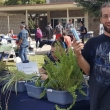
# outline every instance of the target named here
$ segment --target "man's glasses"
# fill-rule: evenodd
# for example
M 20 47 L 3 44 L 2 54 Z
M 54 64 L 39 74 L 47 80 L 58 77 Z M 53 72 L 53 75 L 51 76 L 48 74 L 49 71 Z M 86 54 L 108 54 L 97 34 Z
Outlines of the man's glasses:
M 102 17 L 103 19 L 107 19 L 110 18 L 110 16 L 108 15 L 103 15 Z

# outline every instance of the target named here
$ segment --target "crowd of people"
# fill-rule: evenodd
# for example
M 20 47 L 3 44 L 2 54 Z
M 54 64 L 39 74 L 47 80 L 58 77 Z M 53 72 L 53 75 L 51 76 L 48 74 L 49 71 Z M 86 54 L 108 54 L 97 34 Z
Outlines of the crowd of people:
M 53 41 L 56 40 L 60 42 L 62 42 L 63 46 L 66 49 L 64 50 L 68 50 L 68 48 L 72 47 L 72 43 L 74 36 L 72 32 L 71 33 L 71 28 L 74 28 L 74 26 L 72 22 L 72 18 L 71 20 L 70 18 L 69 23 L 66 24 L 64 28 L 61 24 L 62 23 L 58 21 L 58 23 L 55 27 L 55 29 L 52 28 L 51 23 L 48 23 L 46 27 L 45 28 L 46 40 L 42 40 L 43 35 L 42 30 L 41 30 L 39 25 L 36 25 L 35 31 L 34 32 L 35 34 L 36 48 L 40 47 L 40 48 L 45 44 L 51 45 Z M 29 29 L 27 25 L 26 26 L 25 22 L 21 22 L 20 28 L 21 30 L 19 34 L 17 35 L 18 39 L 17 45 L 19 52 L 18 52 L 21 59 L 23 63 L 25 63 L 29 62 L 28 58 L 27 57 L 27 49 L 29 48 L 29 44 L 28 39 L 31 38 L 31 34 Z M 87 30 L 84 26 L 84 24 L 82 20 L 81 23 L 80 21 L 81 25 L 79 32 L 81 33 L 81 37 L 83 44 L 84 42 L 84 36 L 87 32 Z M 14 35 L 15 37 L 13 30 L 10 30 L 8 34 L 8 36 L 11 40 L 12 39 Z M 53 38 L 53 36 L 55 36 L 54 40 Z
M 46 27 L 45 26 L 45 31 L 47 38 L 48 42 L 49 41 L 52 39 L 53 35 L 56 35 L 56 39 L 49 44 L 51 44 L 51 48 L 50 53 L 48 56 L 51 61 L 54 62 L 58 60 L 54 53 L 56 52 L 56 49 L 55 44 L 57 44 L 57 41 L 60 42 L 61 47 L 65 49 L 66 51 L 70 48 L 72 47 L 74 48 L 74 52 L 76 55 L 77 60 L 80 67 L 84 73 L 85 74 L 90 76 L 89 82 L 90 98 L 90 110 L 110 110 L 110 69 L 110 43 L 110 3 L 108 2 L 104 4 L 103 4 L 100 10 L 100 20 L 103 25 L 104 29 L 104 33 L 96 37 L 94 37 L 90 39 L 84 44 L 84 37 L 87 33 L 87 30 L 85 26 L 83 21 L 80 22 L 80 26 L 81 26 L 79 31 L 80 33 L 80 38 L 83 40 L 78 41 L 74 38 L 74 34 L 72 33 L 71 32 L 71 28 L 74 28 L 74 26 L 71 19 L 70 18 L 69 23 L 67 23 L 65 27 L 62 26 L 60 22 L 58 22 L 58 25 L 56 25 L 55 29 L 52 28 L 51 23 L 48 23 Z M 30 34 L 30 33 L 27 27 L 22 23 L 21 22 L 20 28 L 21 30 L 18 35 L 18 45 L 17 45 L 19 52 L 19 56 L 20 56 L 23 63 L 27 63 L 29 62 L 26 52 L 28 47 L 28 43 L 27 39 Z M 42 41 L 41 40 L 43 36 L 42 32 L 39 26 L 37 25 L 35 30 L 35 34 L 36 48 L 38 47 L 38 40 L 41 44 Z M 45 69 L 43 67 L 38 69 L 41 74 L 41 78 L 44 80 L 48 78 L 48 76 L 46 73 Z M 13 35 L 13 30 L 12 30 L 9 32 L 9 36 L 12 37 Z

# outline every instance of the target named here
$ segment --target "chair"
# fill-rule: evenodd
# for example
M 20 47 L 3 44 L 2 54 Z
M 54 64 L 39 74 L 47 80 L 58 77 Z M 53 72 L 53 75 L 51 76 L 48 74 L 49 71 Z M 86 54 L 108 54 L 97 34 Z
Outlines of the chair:
M 6 63 L 10 60 L 14 60 L 15 62 L 16 58 L 16 55 L 14 49 L 15 46 L 11 44 L 6 44 L 8 45 L 1 45 L 1 49 L 4 53 L 5 58 L 4 56 L 3 61 L 6 61 Z M 13 55 L 13 57 L 11 59 L 10 56 Z

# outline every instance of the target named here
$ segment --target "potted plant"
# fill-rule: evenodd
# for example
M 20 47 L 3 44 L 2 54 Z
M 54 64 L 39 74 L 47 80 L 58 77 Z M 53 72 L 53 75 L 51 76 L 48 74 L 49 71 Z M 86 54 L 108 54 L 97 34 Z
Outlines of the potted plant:
M 46 96 L 43 96 L 42 93 L 43 92 L 45 88 L 44 87 L 46 83 L 46 80 L 44 81 L 41 80 L 41 77 L 39 77 L 33 82 L 28 82 L 25 84 L 26 86 L 28 96 L 32 97 L 37 99 L 46 98 Z
M 54 63 L 47 57 L 44 59 L 48 62 L 44 67 L 47 73 L 48 77 L 47 82 L 45 86 L 46 88 L 50 88 L 51 89 L 47 89 L 47 97 L 50 102 L 53 102 L 59 104 L 66 105 L 64 104 L 69 104 L 71 103 L 70 107 L 66 110 L 70 110 L 77 100 L 82 100 L 87 97 L 84 96 L 82 95 L 86 95 L 84 91 L 83 93 L 83 89 L 86 90 L 88 89 L 82 85 L 83 80 L 83 76 L 82 72 L 79 67 L 77 63 L 76 57 L 72 49 L 69 49 L 67 54 L 64 49 L 60 47 L 60 54 L 59 51 L 59 46 L 56 46 L 57 50 L 55 54 L 55 55 L 58 59 L 59 60 Z M 60 110 L 58 106 L 55 107 L 57 108 L 55 109 Z M 82 99 L 79 99 L 79 95 L 80 95 Z
M 10 74 L 11 75 L 6 75 L 6 76 L 1 78 L 0 80 L 2 81 L 6 81 L 7 82 L 3 85 L 2 89 L 2 93 L 5 94 L 5 98 L 6 102 L 5 100 L 6 110 L 8 109 L 8 102 L 11 92 L 12 91 L 16 92 L 17 95 L 17 92 L 22 92 L 26 91 L 25 83 L 28 81 L 32 81 L 35 79 L 32 79 L 36 77 L 36 74 L 32 73 L 34 74 L 25 74 L 24 72 L 20 71 L 19 71 L 15 69 L 16 70 L 9 70 Z
M 11 74 L 0 79 L 3 81 L 5 81 L 3 80 L 7 81 L 5 85 L 3 87 L 3 92 L 8 91 L 6 90 L 10 91 L 8 90 L 12 91 L 15 91 L 17 94 L 17 92 L 21 92 L 26 91 L 25 84 L 25 82 L 30 81 L 32 81 L 35 76 L 36 78 L 36 74 L 25 74 L 24 72 L 20 71 L 19 72 L 16 68 L 15 70 L 9 70 L 10 73 Z

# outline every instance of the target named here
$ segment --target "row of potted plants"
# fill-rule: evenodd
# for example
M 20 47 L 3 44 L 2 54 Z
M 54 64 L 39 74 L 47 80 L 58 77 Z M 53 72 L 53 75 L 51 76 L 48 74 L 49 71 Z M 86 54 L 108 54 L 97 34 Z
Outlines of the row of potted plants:
M 47 57 L 44 59 L 48 62 L 44 67 L 47 73 L 48 77 L 44 82 L 40 81 L 40 76 L 36 82 L 32 83 L 27 83 L 26 86 L 28 95 L 35 98 L 39 99 L 45 95 L 45 93 L 47 94 L 47 98 L 50 102 L 54 102 L 54 103 L 63 105 L 67 104 L 71 104 L 69 108 L 65 109 L 68 110 L 70 110 L 72 108 L 76 101 L 84 100 L 86 98 L 87 94 L 87 86 L 83 84 L 84 80 L 82 72 L 79 67 L 77 63 L 75 54 L 74 54 L 72 49 L 69 49 L 68 53 L 65 52 L 64 49 L 60 48 L 61 49 L 61 53 L 58 52 L 60 51 L 56 51 L 55 55 L 59 60 L 54 63 Z M 56 104 L 56 109 L 59 110 L 63 110 L 61 109 L 60 109 Z
M 70 107 L 65 110 L 69 110 L 72 108 L 76 101 L 83 100 L 87 97 L 86 96 L 87 87 L 83 85 L 83 80 L 84 80 L 82 72 L 79 67 L 77 63 L 75 54 L 74 54 L 72 49 L 69 49 L 67 54 L 64 49 L 60 48 L 61 49 L 61 53 L 58 51 L 55 52 L 55 55 L 59 60 L 54 63 L 47 57 L 44 59 L 48 62 L 44 67 L 47 73 L 48 77 L 45 81 L 41 81 L 40 77 L 37 77 L 36 74 L 31 74 L 29 75 L 24 73 L 17 70 L 13 70 L 8 72 L 11 74 L 5 75 L 5 77 L 0 78 L 0 81 L 3 82 L 5 81 L 5 84 L 4 84 L 2 89 L 3 93 L 6 93 L 6 91 L 10 91 L 21 92 L 25 91 L 27 87 L 27 94 L 32 97 L 39 99 L 40 99 L 46 95 L 47 93 L 47 97 L 50 102 L 53 102 L 59 104 L 66 105 L 64 104 L 69 104 L 71 103 Z M 61 109 L 56 105 L 56 109 L 59 110 Z M 26 85 L 26 87 L 25 89 L 24 85 Z M 81 98 L 78 97 L 82 96 L 81 97 Z M 58 50 L 57 48 L 56 50 Z M 24 87 L 24 89 L 22 88 Z

